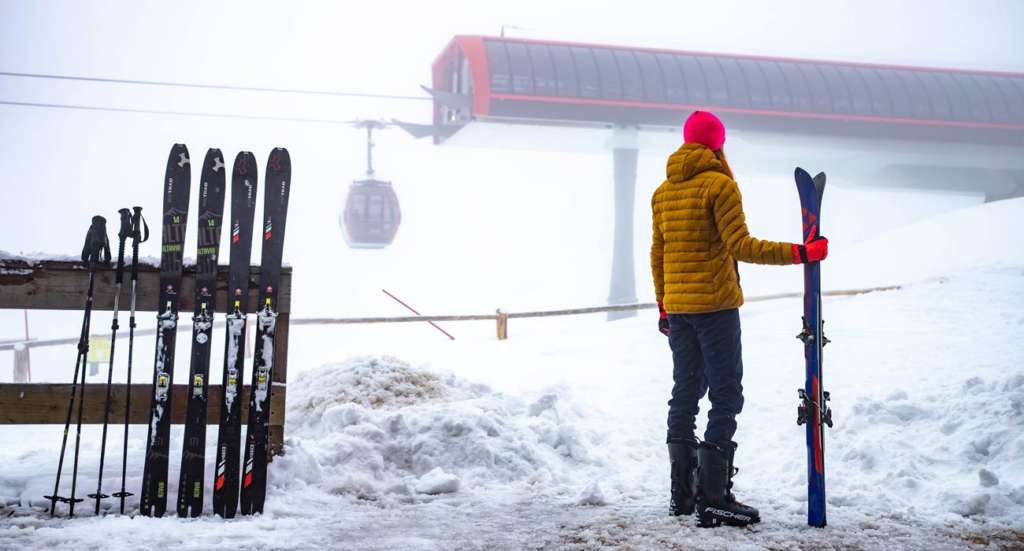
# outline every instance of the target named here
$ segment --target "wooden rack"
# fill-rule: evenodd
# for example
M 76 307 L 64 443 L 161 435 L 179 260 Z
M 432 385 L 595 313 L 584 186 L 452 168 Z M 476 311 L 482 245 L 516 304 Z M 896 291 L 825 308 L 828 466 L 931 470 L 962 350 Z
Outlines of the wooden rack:
M 84 307 L 88 285 L 88 271 L 81 263 L 62 260 L 34 260 L 0 259 L 0 308 L 13 309 L 81 311 Z M 65 423 L 70 384 L 4 383 L 0 385 L 0 424 L 61 424 Z M 279 287 L 272 385 L 268 459 L 283 452 L 292 268 L 284 267 Z M 130 423 L 149 424 L 153 351 L 136 347 L 133 363 L 133 385 L 114 384 L 109 421 L 114 425 L 123 424 L 126 394 L 131 391 Z M 136 304 L 137 331 L 154 326 L 160 288 L 158 267 L 140 264 Z M 115 289 L 113 267 L 98 267 L 95 282 L 92 326 L 94 330 L 109 324 L 109 316 L 96 316 L 97 312 L 112 311 Z M 83 423 L 102 424 L 105 397 L 105 384 L 86 384 Z M 194 307 L 195 267 L 185 266 L 179 312 L 181 321 L 188 320 Z M 188 385 L 178 384 L 172 387 L 171 424 L 184 423 Z M 127 335 L 130 286 L 126 269 L 120 300 L 119 335 Z M 210 384 L 207 423 L 213 425 L 219 424 L 222 386 Z M 223 265 L 218 272 L 216 295 L 217 313 L 223 314 L 226 303 L 228 269 Z M 250 309 L 258 304 L 260 267 L 250 267 L 249 296 Z M 117 348 L 115 369 L 125 369 L 127 348 L 123 345 Z M 242 389 L 243 423 L 247 420 L 248 386 Z M 178 346 L 178 356 L 187 358 L 189 354 L 188 338 Z M 69 354 L 68 375 L 72 372 L 74 358 Z M 215 336 L 215 341 L 222 343 L 223 334 Z M 247 369 L 244 376 L 248 379 L 251 372 Z

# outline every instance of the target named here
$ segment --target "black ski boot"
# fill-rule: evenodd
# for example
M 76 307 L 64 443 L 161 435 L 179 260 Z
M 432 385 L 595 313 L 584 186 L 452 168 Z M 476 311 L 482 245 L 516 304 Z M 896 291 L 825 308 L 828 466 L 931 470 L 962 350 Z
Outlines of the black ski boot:
M 694 439 L 680 442 L 669 442 L 668 447 L 670 462 L 671 487 L 670 514 L 674 516 L 687 515 L 692 515 L 694 511 L 697 488 L 696 483 L 697 456 L 699 444 L 698 440 Z
M 713 527 L 724 523 L 733 526 L 746 526 L 760 521 L 759 512 L 754 508 L 743 504 L 737 501 L 731 491 L 732 485 L 732 477 L 738 470 L 733 467 L 734 445 L 730 443 L 725 446 L 721 446 L 705 441 L 700 446 L 698 453 L 699 466 L 698 471 L 700 489 L 696 499 L 696 509 L 698 516 L 698 527 Z

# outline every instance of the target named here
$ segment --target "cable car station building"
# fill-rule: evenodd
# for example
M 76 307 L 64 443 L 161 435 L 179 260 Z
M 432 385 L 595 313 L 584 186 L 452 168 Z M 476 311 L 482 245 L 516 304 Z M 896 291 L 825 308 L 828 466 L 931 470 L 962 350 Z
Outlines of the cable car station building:
M 1024 74 L 971 71 L 702 53 L 478 36 L 456 36 L 436 59 L 432 69 L 433 123 L 429 131 L 436 144 L 612 153 L 616 213 L 610 304 L 636 302 L 633 260 L 633 221 L 637 161 L 640 148 L 667 154 L 679 145 L 683 118 L 694 109 L 711 110 L 721 117 L 730 130 L 728 150 L 765 174 L 789 175 L 797 163 L 813 171 L 825 170 L 838 185 L 896 187 L 984 194 L 987 200 L 1024 196 Z

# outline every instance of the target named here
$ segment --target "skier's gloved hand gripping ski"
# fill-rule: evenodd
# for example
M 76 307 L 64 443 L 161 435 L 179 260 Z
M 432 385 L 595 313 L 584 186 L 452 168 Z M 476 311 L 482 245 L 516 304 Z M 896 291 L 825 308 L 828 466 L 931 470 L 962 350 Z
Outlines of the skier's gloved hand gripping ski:
M 818 262 L 827 258 L 828 252 L 828 239 L 813 232 L 804 245 L 793 244 L 793 264 L 806 264 L 812 262 Z

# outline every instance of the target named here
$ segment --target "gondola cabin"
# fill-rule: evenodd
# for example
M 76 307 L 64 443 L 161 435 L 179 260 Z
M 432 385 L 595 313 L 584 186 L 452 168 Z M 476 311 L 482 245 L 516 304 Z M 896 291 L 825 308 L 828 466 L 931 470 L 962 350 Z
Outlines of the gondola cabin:
M 380 249 L 389 246 L 395 238 L 401 222 L 401 212 L 397 196 L 390 182 L 370 178 L 354 181 L 350 187 L 343 211 L 339 221 L 349 247 L 363 249 Z

